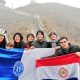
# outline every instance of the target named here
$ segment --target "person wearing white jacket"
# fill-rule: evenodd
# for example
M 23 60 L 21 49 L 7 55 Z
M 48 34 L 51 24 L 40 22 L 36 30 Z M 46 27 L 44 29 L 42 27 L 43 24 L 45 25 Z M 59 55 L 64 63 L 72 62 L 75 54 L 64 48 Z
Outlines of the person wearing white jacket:
M 6 48 L 8 41 L 7 34 L 6 30 L 2 29 L 0 29 L 0 48 L 2 48 L 6 49 Z

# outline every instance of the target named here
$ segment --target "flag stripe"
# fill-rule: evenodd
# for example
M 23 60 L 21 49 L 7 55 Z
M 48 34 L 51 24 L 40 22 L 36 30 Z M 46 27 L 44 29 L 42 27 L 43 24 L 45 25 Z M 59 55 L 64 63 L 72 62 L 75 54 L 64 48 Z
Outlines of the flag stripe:
M 40 60 L 38 60 L 37 64 L 36 62 L 37 66 L 36 76 L 38 80 L 80 80 L 80 76 L 79 78 L 80 74 L 80 64 L 79 66 L 80 62 L 80 57 L 75 54 L 77 53 L 72 53 L 74 54 L 70 54 L 66 55 L 53 58 L 48 58 Z
M 48 66 L 52 66 L 65 65 L 75 63 L 80 63 L 80 57 L 75 54 L 77 53 L 72 53 L 67 55 L 61 56 L 50 58 L 40 59 L 36 61 L 36 67 L 39 68 L 37 67 Z M 67 62 L 67 60 L 68 60 L 68 61 Z
M 71 78 L 69 79 L 65 79 L 68 80 L 79 80 L 76 78 Z
M 76 78 L 71 78 L 69 79 L 65 79 L 68 80 L 79 80 Z M 56 79 L 41 79 L 44 80 L 58 80 Z

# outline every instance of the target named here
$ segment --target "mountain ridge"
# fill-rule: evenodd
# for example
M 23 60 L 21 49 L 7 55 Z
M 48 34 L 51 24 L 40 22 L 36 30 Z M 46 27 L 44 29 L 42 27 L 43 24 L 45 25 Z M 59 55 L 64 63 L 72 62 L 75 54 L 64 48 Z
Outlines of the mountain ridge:
M 35 16 L 40 16 L 40 18 L 43 24 L 43 28 L 46 33 L 50 33 L 48 32 L 55 29 L 60 35 L 61 36 L 68 36 L 73 43 L 76 42 L 78 44 L 80 40 L 79 32 L 80 30 L 79 24 L 80 22 L 80 9 L 64 5 L 56 3 L 48 3 L 46 4 L 31 4 L 27 6 L 19 8 L 18 8 L 14 10 L 7 8 L 4 7 L 4 5 L 1 9 L 0 7 L 0 28 L 3 28 L 7 30 L 10 38 L 11 35 L 9 34 L 13 34 L 18 31 L 19 31 L 26 35 L 26 34 L 32 30 L 30 30 L 31 28 L 29 27 L 33 26 L 33 20 Z M 23 30 L 27 29 L 26 30 L 26 31 Z

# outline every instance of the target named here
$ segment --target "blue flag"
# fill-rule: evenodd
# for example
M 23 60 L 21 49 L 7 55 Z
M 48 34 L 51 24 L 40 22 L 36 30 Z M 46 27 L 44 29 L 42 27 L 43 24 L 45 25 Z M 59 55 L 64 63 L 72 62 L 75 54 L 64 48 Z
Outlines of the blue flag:
M 18 80 L 18 76 L 23 72 L 23 65 L 20 61 L 24 50 L 22 49 L 1 49 L 0 47 L 0 80 Z

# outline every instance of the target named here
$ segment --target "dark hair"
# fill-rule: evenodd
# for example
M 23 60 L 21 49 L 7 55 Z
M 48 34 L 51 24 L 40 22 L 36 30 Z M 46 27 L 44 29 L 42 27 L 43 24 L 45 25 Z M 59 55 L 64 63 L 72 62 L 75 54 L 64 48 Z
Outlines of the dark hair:
M 17 32 L 17 33 L 14 34 L 13 39 L 14 39 L 16 35 L 19 35 L 20 36 L 20 40 L 23 40 L 23 38 L 22 34 Z
M 38 30 L 40 31 L 37 31 L 36 36 L 40 33 L 43 35 L 44 38 L 44 32 L 42 30 Z
M 34 38 L 34 35 L 31 33 L 30 32 L 27 36 L 27 41 L 28 39 L 28 37 L 31 36 Z
M 68 40 L 68 38 L 64 36 L 59 39 L 59 44 L 60 42 L 60 41 L 64 39 Z
M 0 45 L 0 48 L 4 48 L 5 50 L 7 43 L 4 35 L 4 38 Z
M 14 48 L 25 48 L 26 46 L 25 42 L 21 40 L 23 40 L 23 38 L 22 34 L 17 32 L 17 33 L 14 34 L 13 39 L 14 39 L 16 35 L 19 35 L 20 37 L 20 42 L 18 43 L 14 41 Z

